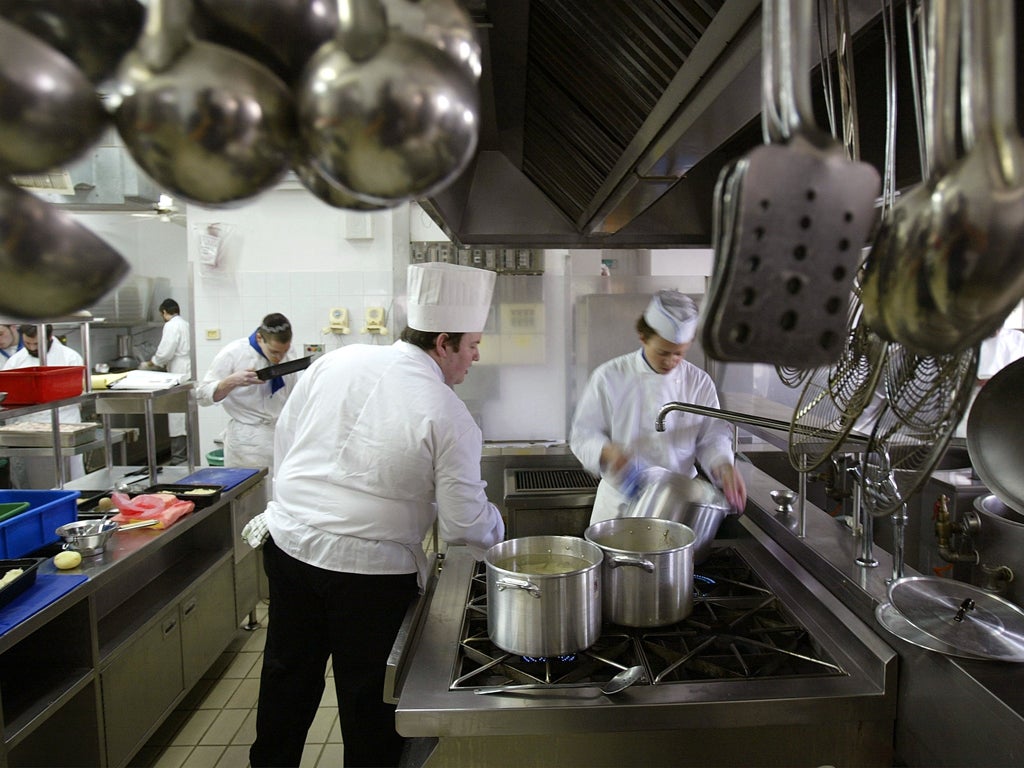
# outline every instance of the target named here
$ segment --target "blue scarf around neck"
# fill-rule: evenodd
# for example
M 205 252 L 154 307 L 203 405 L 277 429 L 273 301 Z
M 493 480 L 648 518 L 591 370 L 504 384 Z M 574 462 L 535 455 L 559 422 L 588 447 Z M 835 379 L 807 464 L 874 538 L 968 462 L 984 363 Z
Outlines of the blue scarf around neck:
M 250 345 L 258 354 L 269 362 L 271 362 L 264 353 L 257 340 L 257 333 L 255 330 L 249 337 L 249 341 Z M 272 395 L 285 386 L 284 380 L 282 376 L 278 376 L 269 380 Z

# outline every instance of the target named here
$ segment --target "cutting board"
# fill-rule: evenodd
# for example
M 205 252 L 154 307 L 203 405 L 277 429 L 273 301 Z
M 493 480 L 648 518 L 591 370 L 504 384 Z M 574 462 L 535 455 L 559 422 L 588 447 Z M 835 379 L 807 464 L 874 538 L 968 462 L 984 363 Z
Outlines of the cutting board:
M 89 579 L 86 575 L 40 574 L 36 578 L 35 584 L 13 600 L 7 605 L 0 609 L 0 636 L 24 621 Z
M 261 470 L 244 468 L 205 467 L 177 481 L 177 483 L 186 484 L 220 485 L 225 491 L 229 490 L 254 475 L 258 474 Z

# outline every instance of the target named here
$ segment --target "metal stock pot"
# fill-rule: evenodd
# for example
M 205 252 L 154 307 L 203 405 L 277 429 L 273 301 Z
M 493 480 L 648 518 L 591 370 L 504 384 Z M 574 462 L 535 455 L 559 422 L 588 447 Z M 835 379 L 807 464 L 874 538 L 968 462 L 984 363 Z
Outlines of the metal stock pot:
M 533 536 L 513 539 L 494 545 L 485 554 L 488 627 L 490 641 L 506 652 L 527 656 L 553 656 L 573 653 L 587 648 L 599 638 L 601 623 L 601 575 L 602 551 L 598 546 L 581 538 L 568 536 Z
M 605 619 L 621 625 L 637 627 L 665 626 L 682 620 L 693 611 L 693 554 L 696 537 L 694 531 L 681 523 L 653 518 L 626 518 L 608 519 L 592 525 L 585 531 L 585 538 L 599 546 L 604 552 L 602 571 L 603 613 Z

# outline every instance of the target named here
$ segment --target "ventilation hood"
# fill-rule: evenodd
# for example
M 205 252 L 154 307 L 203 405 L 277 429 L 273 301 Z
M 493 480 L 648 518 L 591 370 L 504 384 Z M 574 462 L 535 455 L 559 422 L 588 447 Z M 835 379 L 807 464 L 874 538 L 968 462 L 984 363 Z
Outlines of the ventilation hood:
M 474 161 L 453 185 L 419 204 L 454 242 L 464 245 L 503 243 L 547 247 L 628 248 L 709 245 L 713 187 L 724 162 L 760 143 L 760 0 L 464 0 L 477 25 L 484 55 L 480 146 Z M 857 31 L 879 13 L 878 0 L 849 0 L 851 27 Z

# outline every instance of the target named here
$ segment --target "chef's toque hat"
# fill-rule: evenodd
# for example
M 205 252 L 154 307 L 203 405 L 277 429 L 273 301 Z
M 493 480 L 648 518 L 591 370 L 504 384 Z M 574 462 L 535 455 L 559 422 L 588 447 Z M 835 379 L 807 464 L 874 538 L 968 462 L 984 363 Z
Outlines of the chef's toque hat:
M 644 320 L 660 336 L 671 343 L 680 344 L 692 341 L 695 335 L 698 322 L 698 309 L 696 303 L 688 297 L 674 290 L 661 290 L 653 296 L 644 313 Z
M 496 275 L 493 271 L 440 262 L 421 263 L 408 266 L 408 324 L 411 329 L 427 332 L 482 332 L 488 316 Z

